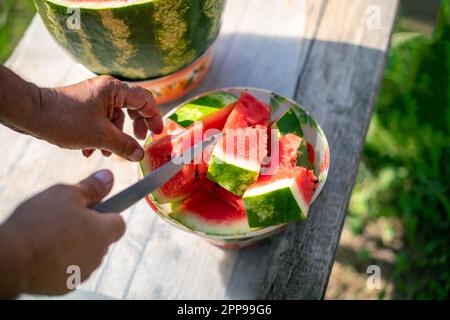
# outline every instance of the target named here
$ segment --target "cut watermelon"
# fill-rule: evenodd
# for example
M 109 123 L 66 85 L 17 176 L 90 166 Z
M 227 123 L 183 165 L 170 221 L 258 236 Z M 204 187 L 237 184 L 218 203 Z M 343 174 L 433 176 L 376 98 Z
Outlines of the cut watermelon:
M 250 231 L 248 224 L 242 199 L 211 181 L 207 181 L 200 190 L 184 201 L 181 206 L 177 211 L 170 213 L 170 216 L 190 228 L 199 231 L 211 234 L 224 235 L 243 233 Z
M 177 123 L 169 119 L 165 121 L 165 122 L 163 130 L 160 134 L 153 134 L 148 137 L 145 142 L 144 145 L 148 145 L 154 141 L 158 140 L 163 137 L 169 135 L 177 135 L 184 131 L 183 127 Z
M 310 160 L 310 155 L 308 151 L 308 147 L 306 142 L 304 139 L 304 134 L 299 120 L 296 114 L 292 110 L 288 110 L 272 127 L 277 128 L 281 137 L 279 142 L 281 143 L 280 147 L 287 146 L 286 142 L 290 143 L 293 142 L 292 137 L 285 141 L 281 142 L 281 141 L 285 135 L 294 135 L 301 139 L 295 142 L 297 146 L 296 152 L 297 156 L 294 162 L 299 166 L 305 167 L 309 169 L 313 169 L 313 161 Z M 292 150 L 291 157 L 294 153 L 294 150 Z
M 253 228 L 260 227 L 265 227 L 285 223 L 296 220 L 302 220 L 306 218 L 315 188 L 317 180 L 312 171 L 302 167 L 296 167 L 288 169 L 282 167 L 275 176 L 260 176 L 257 182 L 248 189 L 243 196 L 249 226 Z
M 180 155 L 196 143 L 201 141 L 203 134 L 201 126 L 196 126 L 189 129 L 176 136 L 172 135 L 167 135 L 151 143 L 145 147 L 145 156 L 141 163 L 141 167 L 144 175 L 145 175 L 158 168 L 175 157 Z M 179 201 L 184 199 L 197 190 L 203 183 L 205 179 L 207 170 L 207 163 L 198 160 L 185 165 L 182 170 L 160 188 L 152 193 L 152 198 L 160 204 L 171 202 Z
M 270 112 L 269 107 L 247 93 L 242 93 L 240 98 L 227 120 L 224 127 L 225 136 L 219 142 L 214 149 L 209 165 L 207 178 L 237 195 L 242 195 L 249 186 L 257 180 L 261 167 L 262 162 L 267 153 L 267 127 L 269 122 Z
M 173 114 L 169 118 L 184 127 L 187 127 L 196 121 L 202 120 L 207 116 L 212 114 L 225 107 L 235 103 L 238 100 L 235 96 L 227 92 L 219 91 L 203 96 L 192 101 L 186 104 L 179 109 Z M 220 129 L 222 129 L 224 124 L 225 124 L 226 118 L 222 125 Z M 231 108 L 229 111 L 231 112 Z
M 194 122 L 188 128 L 184 128 L 175 121 L 168 119 L 166 123 L 166 127 L 160 135 L 150 137 L 145 144 L 145 156 L 141 163 L 141 169 L 144 175 L 156 169 L 174 157 L 180 155 L 186 150 L 196 143 L 222 129 L 228 117 L 234 108 L 234 104 L 228 104 L 214 112 L 206 115 L 201 118 L 201 122 Z M 151 194 L 151 198 L 155 201 L 161 204 L 182 200 L 197 190 L 204 182 L 207 170 L 207 163 L 211 157 L 211 150 L 207 149 L 203 154 L 201 160 L 184 166 L 181 171 L 159 189 Z M 209 100 L 203 100 L 203 103 L 214 101 L 214 99 Z

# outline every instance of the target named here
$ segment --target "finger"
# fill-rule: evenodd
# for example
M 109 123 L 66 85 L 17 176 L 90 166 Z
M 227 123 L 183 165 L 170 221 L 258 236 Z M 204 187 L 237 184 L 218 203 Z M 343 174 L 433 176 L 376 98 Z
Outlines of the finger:
M 118 129 L 123 130 L 124 123 L 125 119 L 125 115 L 123 111 L 120 109 L 114 109 L 113 116 L 111 120 L 111 121 Z
M 112 125 L 111 125 L 108 136 L 103 148 L 125 159 L 132 161 L 139 161 L 143 158 L 144 154 L 142 148 L 136 140 L 132 137 L 126 134 L 119 129 Z
M 135 120 L 142 117 L 139 113 L 139 112 L 135 110 L 129 110 L 131 109 L 127 110 L 127 112 L 131 120 Z
M 163 129 L 163 122 L 161 117 L 155 117 L 151 118 L 144 118 L 145 122 L 146 125 L 149 130 L 158 134 L 162 133 Z
M 138 86 L 125 85 L 121 88 L 123 93 L 120 96 L 124 97 L 118 102 L 122 104 L 117 107 L 125 107 L 130 110 L 137 111 L 139 115 L 147 119 L 153 119 L 147 124 L 152 125 L 148 128 L 156 133 L 161 133 L 163 128 L 162 122 L 162 118 L 158 107 L 154 98 L 151 92 L 143 88 Z
M 108 194 L 112 187 L 113 183 L 113 176 L 110 170 L 100 170 L 82 181 L 77 185 L 77 187 L 81 194 L 84 202 L 83 205 L 87 207 L 91 207 L 100 201 Z
M 95 150 L 93 149 L 86 149 L 82 150 L 82 153 L 84 157 L 88 158 L 93 154 Z
M 110 157 L 112 153 L 109 151 L 105 150 L 101 150 L 102 155 L 106 157 Z
M 142 140 L 146 138 L 147 134 L 147 126 L 146 126 L 144 118 L 139 118 L 134 121 L 133 122 L 133 129 L 135 137 Z
M 104 243 L 108 245 L 120 239 L 123 235 L 125 233 L 126 227 L 125 223 L 121 215 L 116 213 L 103 213 L 99 214 L 98 212 L 93 211 L 94 216 L 98 224 L 98 230 L 100 237 L 106 242 Z

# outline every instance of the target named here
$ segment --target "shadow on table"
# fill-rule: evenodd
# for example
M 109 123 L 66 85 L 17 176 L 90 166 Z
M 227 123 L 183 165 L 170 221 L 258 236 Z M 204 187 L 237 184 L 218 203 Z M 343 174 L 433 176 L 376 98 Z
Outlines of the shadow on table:
M 202 84 L 192 95 L 218 88 L 233 86 L 244 86 L 264 88 L 297 99 L 322 126 L 329 140 L 331 156 L 331 166 L 326 185 L 311 209 L 307 221 L 291 224 L 276 238 L 251 248 L 234 253 L 226 254 L 220 270 L 227 288 L 225 298 L 237 299 L 256 298 L 320 298 L 324 295 L 354 182 L 362 147 L 383 67 L 385 53 L 380 50 L 343 43 L 315 40 L 288 38 L 236 33 L 222 35 L 217 44 L 216 55 L 210 71 Z M 237 259 L 233 265 L 231 259 Z

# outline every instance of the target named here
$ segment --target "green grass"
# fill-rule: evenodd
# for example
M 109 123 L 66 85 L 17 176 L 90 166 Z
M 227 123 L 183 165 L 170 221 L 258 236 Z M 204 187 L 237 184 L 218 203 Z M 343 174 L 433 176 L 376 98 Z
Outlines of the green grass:
M 382 217 L 397 217 L 401 219 L 404 231 L 404 241 L 405 248 L 397 253 L 395 271 L 395 289 L 399 295 L 408 298 L 428 299 L 432 298 L 445 299 L 450 296 L 450 98 L 449 86 L 450 62 L 450 6 L 448 0 L 442 2 L 438 25 L 431 40 L 417 33 L 407 32 L 400 27 L 394 35 L 381 90 L 367 138 L 357 180 L 352 197 L 349 211 L 349 224 L 355 233 L 361 233 L 368 223 Z
M 32 18 L 35 12 L 34 6 L 31 0 L 0 0 L 0 62 L 4 63 L 10 55 Z

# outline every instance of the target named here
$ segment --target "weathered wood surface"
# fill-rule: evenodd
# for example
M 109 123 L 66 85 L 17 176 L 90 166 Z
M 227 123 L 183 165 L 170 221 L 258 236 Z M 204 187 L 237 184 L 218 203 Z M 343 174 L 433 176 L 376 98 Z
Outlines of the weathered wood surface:
M 317 119 L 326 132 L 331 147 L 331 169 L 325 188 L 314 204 L 307 221 L 290 225 L 280 236 L 255 247 L 239 251 L 230 251 L 219 249 L 196 237 L 175 229 L 154 216 L 143 201 L 124 213 L 127 224 L 127 233 L 118 243 L 112 246 L 102 265 L 80 289 L 66 297 L 146 299 L 289 298 L 322 298 L 325 292 L 356 172 L 361 151 L 383 67 L 398 4 L 397 0 L 246 0 L 228 0 L 222 31 L 217 43 L 216 56 L 211 70 L 198 92 L 228 86 L 248 86 L 266 88 L 296 99 Z M 115 193 L 137 179 L 137 166 L 113 157 L 107 160 L 97 155 L 87 161 L 78 152 L 63 150 L 0 127 L 0 148 L 3 152 L 0 188 L 1 222 L 23 198 L 58 182 L 74 183 L 98 168 L 111 168 L 116 175 Z M 39 18 L 35 19 L 6 65 L 27 79 L 48 87 L 71 83 L 87 78 L 88 74 L 58 47 L 44 28 Z M 171 107 L 166 106 L 161 109 L 165 112 Z

